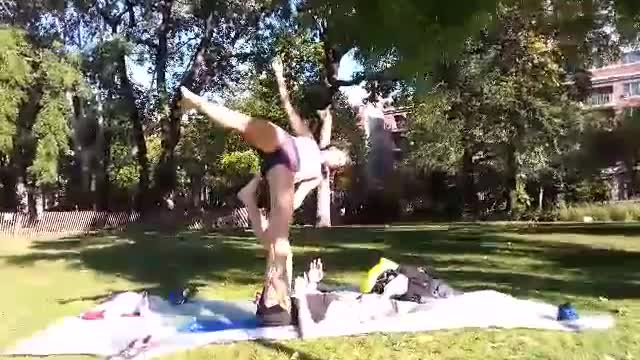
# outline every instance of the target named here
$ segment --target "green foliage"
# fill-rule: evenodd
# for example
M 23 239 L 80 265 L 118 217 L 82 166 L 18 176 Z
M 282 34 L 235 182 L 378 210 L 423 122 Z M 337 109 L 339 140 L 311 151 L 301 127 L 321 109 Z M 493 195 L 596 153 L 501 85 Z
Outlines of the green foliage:
M 161 151 L 162 144 L 161 146 L 161 140 L 160 136 L 156 135 L 150 135 L 152 136 L 147 136 L 145 140 L 146 144 L 147 152 L 147 156 L 151 166 L 153 166 L 158 163 L 162 149 Z
M 225 149 L 225 142 L 227 138 L 226 131 L 217 126 L 202 116 L 191 117 L 185 122 L 180 144 L 178 144 L 177 151 L 183 162 L 187 163 L 192 167 L 213 166 L 219 156 Z M 193 167 L 192 171 L 197 170 Z
M 617 58 L 616 46 L 637 36 L 640 10 L 635 0 L 555 1 L 505 1 L 363 1 L 345 0 L 174 2 L 124 1 L 36 1 L 34 6 L 15 6 L 0 14 L 4 23 L 20 25 L 25 31 L 0 29 L 0 166 L 7 165 L 9 153 L 27 154 L 25 159 L 10 159 L 27 167 L 32 181 L 44 185 L 60 181 L 59 163 L 69 154 L 70 115 L 77 115 L 72 124 L 94 130 L 83 144 L 73 144 L 92 165 L 93 176 L 107 168 L 107 177 L 118 188 L 132 190 L 146 165 L 135 150 L 146 144 L 151 169 L 169 162 L 167 176 L 180 169 L 177 193 L 184 193 L 188 184 L 234 185 L 256 170 L 256 158 L 239 135 L 226 132 L 200 117 L 183 122 L 172 103 L 179 82 L 199 93 L 226 94 L 228 105 L 253 116 L 266 118 L 289 130 L 269 62 L 275 52 L 284 58 L 287 83 L 295 104 L 316 131 L 319 123 L 309 96 L 343 55 L 352 50 L 365 69 L 366 87 L 386 94 L 398 86 L 413 110 L 406 167 L 446 176 L 441 189 L 478 195 L 490 211 L 510 207 L 516 212 L 527 213 L 534 197 L 524 187 L 552 189 L 562 181 L 563 190 L 583 202 L 606 198 L 607 191 L 590 179 L 600 168 L 621 163 L 630 168 L 638 161 L 639 122 L 626 121 L 618 130 L 594 128 L 581 144 L 578 140 L 588 117 L 574 101 L 589 91 L 588 75 L 580 86 L 566 87 L 566 75 L 596 63 L 607 63 Z M 351 174 L 337 177 L 338 188 L 356 193 L 363 188 L 366 146 L 361 129 L 356 128 L 353 111 L 339 95 L 334 98 L 334 143 L 349 148 L 356 163 Z M 133 63 L 152 68 L 154 79 L 149 85 L 132 83 L 133 75 L 127 73 Z M 72 95 L 89 96 L 96 97 L 72 109 Z M 79 68 L 93 87 L 85 88 Z M 71 50 L 83 61 L 67 56 Z M 15 133 L 22 128 L 30 137 Z M 389 83 L 386 77 L 403 81 Z M 621 219 L 622 212 L 610 216 Z
M 316 114 L 310 103 L 309 99 L 305 98 L 307 88 L 320 82 L 323 56 L 322 44 L 315 39 L 311 32 L 291 30 L 278 35 L 274 41 L 274 52 L 283 59 L 287 87 L 295 107 L 309 121 L 315 120 Z M 249 80 L 228 96 L 229 100 L 227 102 L 229 106 L 249 115 L 267 119 L 286 129 L 289 129 L 288 120 L 279 96 L 276 79 L 271 68 L 264 69 L 255 68 L 246 76 Z M 242 93 L 241 97 L 236 95 Z
M 41 93 L 35 119 L 22 119 L 33 124 L 32 133 L 34 141 L 35 155 L 30 166 L 27 170 L 37 184 L 55 184 L 58 179 L 58 162 L 61 157 L 66 155 L 69 150 L 68 140 L 70 131 L 68 121 L 71 111 L 67 96 L 80 88 L 82 83 L 82 76 L 77 68 L 77 64 L 60 53 L 60 45 L 55 43 L 49 48 L 38 48 L 29 43 L 24 33 L 10 28 L 0 29 L 0 102 L 0 154 L 7 154 L 14 146 L 13 140 L 18 122 L 18 114 L 24 104 L 28 93 Z
M 619 119 L 620 123 L 612 128 L 605 126 L 591 126 L 586 130 L 585 135 L 582 140 L 582 150 L 578 155 L 580 168 L 588 172 L 595 172 L 602 168 L 616 166 L 621 163 L 626 166 L 630 166 L 640 160 L 640 144 L 638 140 L 640 137 L 640 112 L 626 113 Z
M 220 169 L 226 178 L 231 179 L 241 177 L 245 177 L 249 174 L 257 173 L 259 168 L 259 158 L 256 152 L 252 150 L 248 150 L 242 151 L 227 152 L 221 155 L 219 163 Z
M 409 134 L 409 141 L 410 145 L 408 161 L 420 169 L 435 171 L 455 172 L 459 165 L 463 150 L 463 145 L 461 141 L 462 123 L 461 119 L 450 117 L 451 107 L 451 95 L 446 91 L 438 91 L 418 100 L 413 109 L 411 116 L 412 122 Z
M 587 218 L 591 218 L 595 221 L 603 222 L 614 221 L 640 221 L 640 203 L 617 203 L 607 204 L 583 203 L 585 204 L 567 207 L 562 207 L 559 212 L 559 220 L 563 221 L 582 222 Z
M 514 190 L 512 190 L 511 199 L 512 203 L 511 207 L 515 217 L 516 216 L 527 211 L 531 205 L 532 199 L 527 192 L 523 177 L 519 177 L 516 182 L 516 186 Z
M 57 182 L 58 172 L 58 159 L 69 151 L 68 141 L 69 129 L 67 122 L 68 116 L 68 105 L 65 99 L 60 96 L 45 93 L 41 100 L 42 106 L 37 116 L 33 129 L 36 140 L 36 152 L 32 166 L 29 167 L 28 171 L 35 179 L 37 184 L 53 184 Z
M 432 171 L 444 171 L 450 174 L 457 173 L 467 180 L 461 182 L 467 206 L 472 209 L 509 209 L 516 218 L 527 211 L 533 202 L 524 185 L 534 180 L 540 184 L 561 177 L 565 155 L 575 150 L 581 129 L 586 119 L 585 112 L 570 96 L 569 88 L 563 84 L 565 74 L 561 66 L 561 53 L 552 37 L 539 29 L 524 16 L 521 8 L 501 7 L 495 21 L 497 26 L 467 42 L 464 56 L 458 60 L 443 62 L 432 80 L 437 83 L 426 97 L 418 91 L 409 92 L 408 103 L 414 108 L 409 135 L 411 150 L 407 161 L 415 167 Z M 473 203 L 477 193 L 482 193 L 482 206 L 478 207 Z
M 304 9 L 303 18 L 310 27 L 317 26 L 318 18 L 323 19 L 331 42 L 347 48 L 356 48 L 358 57 L 365 63 L 365 68 L 373 70 L 377 68 L 390 69 L 402 78 L 422 83 L 419 87 L 421 92 L 428 89 L 425 73 L 436 73 L 442 60 L 453 61 L 465 57 L 465 43 L 470 39 L 481 39 L 485 34 L 477 30 L 501 27 L 500 7 L 516 6 L 523 17 L 531 19 L 539 31 L 556 35 L 565 59 L 574 67 L 588 68 L 594 57 L 606 60 L 611 58 L 607 52 L 618 42 L 610 29 L 615 29 L 633 39 L 637 37 L 639 6 L 630 4 L 635 0 L 557 1 L 550 2 L 543 0 L 522 1 L 484 0 L 477 1 L 457 0 L 445 2 L 430 0 L 417 2 L 410 0 L 385 1 L 325 0 L 307 0 L 301 2 L 300 9 Z
M 286 114 L 281 104 L 276 84 L 275 77 L 271 74 L 265 74 L 252 81 L 247 87 L 248 92 L 245 96 L 233 99 L 227 103 L 229 106 L 239 111 L 252 116 L 270 120 L 275 123 L 284 128 L 288 128 L 288 124 Z
M 633 219 L 631 214 L 626 206 L 620 206 L 618 207 L 612 207 L 610 213 L 610 217 L 612 221 L 632 221 Z
M 609 189 L 605 179 L 597 177 L 589 178 L 583 179 L 578 182 L 575 187 L 575 200 L 578 202 L 603 202 L 609 200 Z
M 36 152 L 33 164 L 27 171 L 34 177 L 37 184 L 52 184 L 57 181 L 58 173 L 58 159 L 69 151 L 69 137 L 70 133 L 69 120 L 72 110 L 67 95 L 77 89 L 83 81 L 82 76 L 73 63 L 64 58 L 59 56 L 48 50 L 42 50 L 39 55 L 37 81 L 43 84 L 42 88 L 43 94 L 40 101 L 41 107 L 32 130 L 36 140 Z
M 10 152 L 13 146 L 13 140 L 16 130 L 16 123 L 21 103 L 26 99 L 28 87 L 31 83 L 33 78 L 31 62 L 32 50 L 25 37 L 24 33 L 10 28 L 0 28 L 0 158 Z
M 110 157 L 108 173 L 113 184 L 122 189 L 133 189 L 138 184 L 139 178 L 139 172 L 138 167 L 132 155 L 130 146 L 126 143 L 118 141 L 111 144 L 110 151 Z

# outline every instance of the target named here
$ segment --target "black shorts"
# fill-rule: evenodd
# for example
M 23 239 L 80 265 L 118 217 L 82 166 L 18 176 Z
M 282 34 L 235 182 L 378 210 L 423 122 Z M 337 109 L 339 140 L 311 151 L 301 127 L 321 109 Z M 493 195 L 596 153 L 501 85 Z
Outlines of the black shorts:
M 261 153 L 262 162 L 261 163 L 261 173 L 263 177 L 266 177 L 267 172 L 274 167 L 278 165 L 283 165 L 294 173 L 300 170 L 300 157 L 294 138 L 290 136 L 288 136 L 287 140 L 273 152 L 269 153 Z
M 264 303 L 264 295 L 265 289 L 264 289 L 257 305 L 257 309 L 256 314 L 259 326 L 262 327 L 297 325 L 298 320 L 297 303 L 295 299 L 291 298 L 291 307 L 292 305 L 291 313 L 279 305 L 277 305 L 267 308 Z

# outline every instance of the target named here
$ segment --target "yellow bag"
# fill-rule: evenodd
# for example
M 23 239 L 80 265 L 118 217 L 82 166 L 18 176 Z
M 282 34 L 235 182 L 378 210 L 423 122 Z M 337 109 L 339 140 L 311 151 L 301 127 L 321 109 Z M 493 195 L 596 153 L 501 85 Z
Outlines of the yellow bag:
M 369 270 L 365 279 L 361 282 L 360 289 L 361 293 L 370 293 L 376 283 L 377 278 L 386 271 L 391 270 L 395 270 L 399 268 L 399 264 L 385 258 L 381 258 L 379 262 Z

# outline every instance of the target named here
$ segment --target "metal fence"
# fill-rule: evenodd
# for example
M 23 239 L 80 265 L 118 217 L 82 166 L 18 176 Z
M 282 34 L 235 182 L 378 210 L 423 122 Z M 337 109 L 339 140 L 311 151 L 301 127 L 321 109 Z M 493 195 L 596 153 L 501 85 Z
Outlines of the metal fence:
M 89 211 L 45 212 L 36 217 L 21 213 L 0 213 L 0 235 L 29 235 L 51 233 L 84 233 L 105 230 L 123 230 L 132 226 L 162 230 L 183 229 L 197 230 L 215 228 L 245 228 L 249 226 L 246 209 L 241 208 L 223 211 L 205 211 L 199 212 L 162 211 L 145 214 L 144 216 L 136 212 L 109 212 Z

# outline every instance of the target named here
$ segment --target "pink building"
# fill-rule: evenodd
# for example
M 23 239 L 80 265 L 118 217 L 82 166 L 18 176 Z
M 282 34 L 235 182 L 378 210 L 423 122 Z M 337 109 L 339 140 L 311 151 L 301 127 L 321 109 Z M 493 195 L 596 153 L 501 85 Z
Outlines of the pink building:
M 390 145 L 397 159 L 402 152 L 403 144 L 408 123 L 409 109 L 405 107 L 386 107 L 382 105 L 378 106 L 370 105 L 363 105 L 358 108 L 357 123 L 364 130 L 367 137 L 370 138 L 378 132 L 382 132 L 389 135 L 392 140 L 393 145 Z
M 622 112 L 626 109 L 631 109 L 640 107 L 640 51 L 632 51 L 624 54 L 620 62 L 600 68 L 592 69 L 592 95 L 588 102 L 593 109 L 612 110 L 616 115 Z
M 613 117 L 640 108 L 640 51 L 631 51 L 623 54 L 620 62 L 603 67 L 592 69 L 592 94 L 587 103 L 593 110 L 609 112 Z M 629 181 L 628 170 L 622 164 L 605 170 L 603 174 L 609 178 L 610 194 L 612 200 L 625 200 L 633 197 L 633 190 Z
M 384 183 L 394 171 L 396 161 L 401 159 L 403 152 L 406 148 L 404 135 L 406 131 L 407 121 L 408 109 L 400 108 L 388 107 L 385 102 L 380 102 L 376 104 L 369 103 L 361 106 L 357 109 L 357 120 L 358 126 L 362 128 L 367 141 L 368 150 L 367 157 L 367 176 L 369 181 L 369 185 L 373 188 L 379 188 L 384 186 Z

